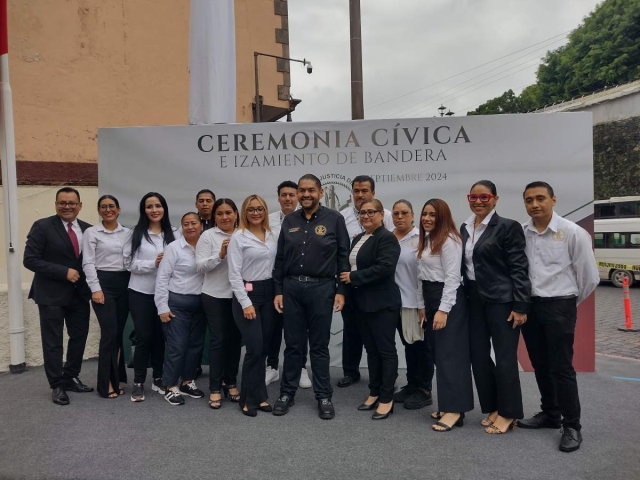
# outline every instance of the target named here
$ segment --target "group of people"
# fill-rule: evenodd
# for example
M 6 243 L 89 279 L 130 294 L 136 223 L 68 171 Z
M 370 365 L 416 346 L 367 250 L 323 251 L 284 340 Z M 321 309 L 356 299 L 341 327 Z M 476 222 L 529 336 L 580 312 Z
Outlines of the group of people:
M 359 369 L 364 345 L 369 372 L 369 394 L 357 410 L 372 411 L 374 421 L 389 418 L 397 402 L 413 410 L 432 404 L 432 380 L 436 370 L 438 410 L 432 413 L 434 432 L 446 432 L 463 425 L 465 414 L 474 408 L 472 372 L 487 434 L 504 434 L 515 428 L 563 428 L 560 451 L 576 451 L 582 442 L 578 390 L 572 362 L 577 305 L 592 293 L 599 281 L 590 235 L 582 228 L 552 211 L 556 201 L 552 187 L 544 182 L 531 182 L 523 191 L 524 206 L 531 219 L 524 225 L 498 215 L 495 209 L 499 199 L 495 184 L 484 179 L 473 184 L 467 197 L 472 214 L 458 230 L 446 201 L 432 198 L 423 205 L 416 223 L 412 204 L 404 199 L 396 201 L 389 212 L 375 196 L 375 181 L 369 176 L 357 176 L 352 183 L 353 205 L 339 212 L 320 205 L 324 192 L 318 177 L 308 174 L 277 186 L 280 211 L 269 214 L 265 200 L 256 194 L 245 198 L 239 211 L 234 201 L 204 189 L 196 195 L 197 212 L 183 214 L 179 228 L 170 224 L 168 203 L 160 193 L 150 192 L 140 200 L 138 223 L 130 230 L 118 222 L 120 206 L 115 196 L 103 195 L 96 205 L 102 222 L 93 227 L 77 218 L 82 206 L 78 191 L 67 186 L 56 193 L 56 215 L 35 222 L 27 239 L 23 265 L 35 273 L 30 296 L 38 304 L 46 374 L 55 404 L 69 404 L 68 391 L 91 392 L 79 377 L 89 325 L 89 299 L 101 327 L 96 390 L 106 399 L 122 396 L 127 379 L 123 353 L 123 331 L 130 312 L 137 337 L 131 402 L 144 402 L 147 367 L 152 364 L 152 390 L 162 394 L 169 405 L 184 405 L 184 397 L 201 398 L 206 394 L 196 386 L 207 327 L 209 331 L 209 408 L 221 409 L 224 397 L 238 404 L 243 414 L 254 418 L 259 410 L 285 416 L 293 406 L 297 388 L 313 386 L 320 419 L 334 419 L 328 350 L 332 315 L 341 311 L 344 323 L 342 357 L 344 375 L 336 384 L 343 389 L 361 380 Z M 541 395 L 541 412 L 525 420 L 518 372 L 517 345 L 522 330 Z M 396 330 L 403 342 L 407 366 L 407 384 L 395 393 L 398 370 Z M 285 347 L 279 398 L 271 406 L 265 386 L 279 378 L 278 366 L 283 330 Z M 63 365 L 63 324 L 70 335 L 66 359 Z M 242 345 L 246 347 L 240 386 L 237 381 Z M 311 381 L 306 369 L 308 354 L 311 367 Z

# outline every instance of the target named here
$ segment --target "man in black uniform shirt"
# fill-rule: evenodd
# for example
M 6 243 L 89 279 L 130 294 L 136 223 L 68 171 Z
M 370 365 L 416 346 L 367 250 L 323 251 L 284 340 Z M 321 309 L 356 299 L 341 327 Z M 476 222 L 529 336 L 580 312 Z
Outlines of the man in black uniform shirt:
M 210 228 L 212 228 L 214 223 L 213 214 L 213 206 L 216 200 L 215 194 L 210 189 L 204 189 L 197 192 L 195 205 L 200 218 L 201 223 L 203 227 L 203 232 Z
M 337 274 L 349 271 L 349 238 L 344 219 L 340 213 L 322 206 L 318 203 L 324 194 L 319 178 L 308 173 L 299 179 L 297 197 L 302 208 L 284 218 L 279 238 L 273 278 L 276 296 L 274 300 L 275 308 L 284 314 L 284 336 L 286 345 L 280 396 L 274 406 L 273 415 L 285 415 L 293 404 L 301 373 L 304 344 L 308 335 L 312 374 L 312 380 L 320 418 L 331 419 L 336 415 L 331 400 L 333 391 L 330 383 L 329 366 L 329 350 L 330 330 L 333 312 L 341 311 L 344 305 L 344 285 L 337 282 Z

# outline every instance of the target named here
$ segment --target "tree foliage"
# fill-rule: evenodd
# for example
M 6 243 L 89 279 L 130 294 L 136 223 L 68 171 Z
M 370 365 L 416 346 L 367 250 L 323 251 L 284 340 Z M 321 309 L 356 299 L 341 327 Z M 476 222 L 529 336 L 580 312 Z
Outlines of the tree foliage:
M 537 82 L 523 90 L 519 96 L 515 96 L 513 91 L 509 90 L 502 95 L 486 102 L 467 115 L 510 113 L 522 113 L 600 90 L 608 86 L 630 82 L 640 78 L 640 0 L 604 0 L 569 36 L 569 41 L 566 45 L 547 53 L 537 71 Z

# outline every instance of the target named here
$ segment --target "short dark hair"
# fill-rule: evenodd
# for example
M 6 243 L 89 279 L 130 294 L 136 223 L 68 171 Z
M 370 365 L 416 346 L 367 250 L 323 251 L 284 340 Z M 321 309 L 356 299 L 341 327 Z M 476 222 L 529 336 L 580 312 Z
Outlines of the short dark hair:
M 314 181 L 319 189 L 321 189 L 322 185 L 320 179 L 316 176 L 312 174 L 306 174 L 299 178 L 298 185 L 304 180 L 307 180 Z
M 239 224 L 239 217 L 240 217 L 237 206 L 233 200 L 228 198 L 221 198 L 216 200 L 212 208 L 212 213 L 214 224 L 216 227 L 215 219 L 215 215 L 218 208 L 223 205 L 229 205 L 236 214 L 236 221 L 233 227 L 237 228 Z
M 77 197 L 79 202 L 81 202 L 81 200 L 79 192 L 75 188 L 69 187 L 64 187 L 59 189 L 56 193 L 56 201 L 60 193 L 72 193 L 76 194 Z
M 357 175 L 352 181 L 352 189 L 355 183 L 360 183 L 369 182 L 371 186 L 371 190 L 375 192 L 375 182 L 371 176 L 365 175 Z
M 523 199 L 525 196 L 525 194 L 528 189 L 533 188 L 546 188 L 548 192 L 550 197 L 552 198 L 555 196 L 554 191 L 550 184 L 546 182 L 542 181 L 535 181 L 528 184 L 523 192 Z
M 279 195 L 282 188 L 292 188 L 296 190 L 297 190 L 298 186 L 295 182 L 288 180 L 286 180 L 279 184 L 277 188 L 278 195 Z
M 411 202 L 405 199 L 401 199 L 399 200 L 398 200 L 394 203 L 392 208 L 395 208 L 395 206 L 401 203 L 403 203 L 407 205 L 410 209 L 411 213 L 413 213 L 413 208 Z
M 496 186 L 492 181 L 486 180 L 481 180 L 476 182 L 472 185 L 470 190 L 472 190 L 475 186 L 480 185 L 485 187 L 489 189 L 493 195 L 497 195 L 497 190 Z
M 216 197 L 214 193 L 214 192 L 209 189 L 201 189 L 196 195 L 196 201 L 198 200 L 200 195 L 203 194 L 210 194 L 213 198 L 214 202 L 216 201 Z
M 185 213 L 181 218 L 181 224 L 183 223 L 185 218 L 189 216 L 195 216 L 200 222 L 200 218 L 198 214 L 198 213 L 189 211 L 191 212 L 189 212 Z

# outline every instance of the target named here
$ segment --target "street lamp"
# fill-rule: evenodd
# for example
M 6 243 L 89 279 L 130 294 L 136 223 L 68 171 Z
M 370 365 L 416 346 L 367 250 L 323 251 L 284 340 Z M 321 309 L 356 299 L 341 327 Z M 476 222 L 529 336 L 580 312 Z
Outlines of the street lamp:
M 439 112 L 441 117 L 445 116 L 444 115 L 444 113 L 446 109 L 446 107 L 444 107 L 441 103 L 441 105 L 438 109 Z
M 449 117 L 454 115 L 456 113 L 454 112 L 453 112 L 449 109 L 445 115 Z
M 261 122 L 261 106 L 259 88 L 259 74 L 258 57 L 262 56 L 301 63 L 307 67 L 307 73 L 311 75 L 313 68 L 311 62 L 304 59 L 302 60 L 285 57 L 269 54 L 254 51 L 254 59 L 255 81 L 255 94 L 256 116 L 256 123 Z

